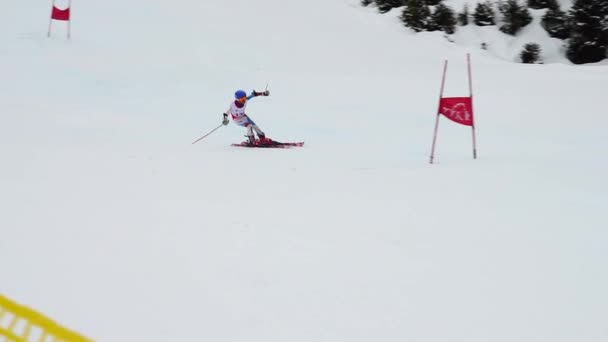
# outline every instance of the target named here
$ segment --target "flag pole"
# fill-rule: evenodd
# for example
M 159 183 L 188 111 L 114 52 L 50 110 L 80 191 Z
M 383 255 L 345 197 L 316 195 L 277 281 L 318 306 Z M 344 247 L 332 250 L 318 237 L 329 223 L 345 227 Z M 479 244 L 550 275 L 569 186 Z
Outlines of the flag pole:
M 55 0 L 52 0 L 51 13 L 49 17 L 49 23 L 47 35 L 47 38 L 50 37 L 51 33 L 53 11 L 55 6 Z
M 473 154 L 473 158 L 475 159 L 477 158 L 476 139 L 474 117 L 475 117 L 473 107 L 473 100 L 472 79 L 472 75 L 470 58 L 470 54 L 467 54 L 468 75 L 469 81 L 469 88 L 471 101 L 472 127 L 472 132 Z
M 67 27 L 67 38 L 70 39 L 71 37 L 71 19 L 72 15 L 71 10 L 71 0 L 68 0 L 68 9 L 70 12 L 70 14 L 68 18 Z
M 444 65 L 442 78 L 440 90 L 439 101 L 438 110 L 437 112 L 433 138 L 430 159 L 430 164 L 433 164 L 436 141 L 438 130 L 439 119 L 440 113 L 441 108 L 440 107 L 443 94 L 446 76 L 448 62 L 449 61 L 445 60 Z

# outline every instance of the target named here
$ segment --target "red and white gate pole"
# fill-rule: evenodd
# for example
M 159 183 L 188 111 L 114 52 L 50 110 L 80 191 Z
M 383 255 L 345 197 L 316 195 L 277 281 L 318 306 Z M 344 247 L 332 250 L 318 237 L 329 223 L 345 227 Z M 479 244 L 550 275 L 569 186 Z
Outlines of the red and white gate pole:
M 438 129 L 440 112 L 441 100 L 443 96 L 443 94 L 445 83 L 446 74 L 447 70 L 448 62 L 449 61 L 445 60 L 444 65 L 440 90 L 439 99 L 439 107 L 437 112 L 433 138 L 430 159 L 430 164 L 433 164 L 435 147 L 436 143 Z
M 469 81 L 469 87 L 471 102 L 471 113 L 473 113 L 473 100 L 472 75 L 470 58 L 470 54 L 467 54 L 468 75 Z M 473 158 L 476 159 L 477 157 L 476 141 L 475 126 L 474 121 L 474 117 L 473 115 L 471 119 L 472 121 L 472 134 L 473 154 Z
M 68 6 L 64 9 L 60 9 L 55 6 L 55 0 L 53 0 L 52 4 L 52 8 L 50 17 L 49 22 L 47 37 L 50 37 L 51 35 L 52 24 L 53 20 L 63 21 L 67 21 L 67 38 L 70 39 L 71 35 L 71 14 L 70 16 L 71 8 L 71 0 L 68 0 Z

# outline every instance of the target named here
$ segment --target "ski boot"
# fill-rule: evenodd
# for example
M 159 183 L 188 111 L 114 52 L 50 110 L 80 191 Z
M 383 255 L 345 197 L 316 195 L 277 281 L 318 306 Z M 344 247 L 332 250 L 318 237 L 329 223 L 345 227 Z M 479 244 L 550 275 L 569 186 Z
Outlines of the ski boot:
M 270 144 L 271 142 L 271 140 L 267 138 L 266 138 L 264 134 L 260 135 L 258 135 L 259 140 L 259 144 L 263 145 L 266 144 Z

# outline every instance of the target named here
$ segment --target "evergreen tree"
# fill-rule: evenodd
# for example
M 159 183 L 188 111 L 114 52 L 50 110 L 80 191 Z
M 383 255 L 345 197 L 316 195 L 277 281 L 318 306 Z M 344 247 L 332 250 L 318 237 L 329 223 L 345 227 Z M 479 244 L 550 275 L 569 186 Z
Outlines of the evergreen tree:
M 522 28 L 529 24 L 532 20 L 529 10 L 525 7 L 520 5 L 516 0 L 507 0 L 506 2 L 502 2 L 499 6 L 499 10 L 503 16 L 503 24 L 500 28 L 501 31 L 507 34 L 514 35 Z
M 406 5 L 401 15 L 401 19 L 406 26 L 411 28 L 417 32 L 424 31 L 429 28 L 430 18 L 430 11 L 424 0 L 407 0 Z
M 469 16 L 470 16 L 468 4 L 465 3 L 464 7 L 462 12 L 458 14 L 458 22 L 461 26 L 465 26 L 468 25 L 469 21 Z
M 378 7 L 378 8 L 381 13 L 385 13 L 389 11 L 394 8 L 404 6 L 404 0 L 374 0 L 374 1 Z
M 554 10 L 559 8 L 559 3 L 558 5 L 557 0 L 527 0 L 527 4 L 529 8 L 536 9 L 542 9 L 546 8 L 550 9 L 554 9 Z
M 606 58 L 608 46 L 608 0 L 576 0 L 570 10 L 570 17 L 572 21 L 569 44 L 567 51 L 567 58 L 575 64 L 592 63 L 600 61 Z
M 540 45 L 539 45 L 535 43 L 529 43 L 524 46 L 524 49 L 520 54 L 521 61 L 524 63 L 533 64 L 539 63 L 540 61 L 540 54 L 541 50 Z
M 375 2 L 373 1 L 375 0 L 361 0 L 361 4 L 364 6 L 367 6 Z
M 474 23 L 478 26 L 486 26 L 495 25 L 495 14 L 492 5 L 489 1 L 482 3 L 478 3 L 475 9 L 474 15 Z
M 455 31 L 456 22 L 455 13 L 451 8 L 444 4 L 441 3 L 436 6 L 434 11 L 430 18 L 430 26 L 434 28 L 445 32 L 448 34 L 453 34 Z
M 442 0 L 424 0 L 424 2 L 425 2 L 427 6 L 434 6 L 438 5 L 444 1 Z
M 562 11 L 558 8 L 556 9 L 549 9 L 542 18 L 541 22 L 541 26 L 547 31 L 550 36 L 555 38 L 564 39 L 568 38 L 570 33 L 570 26 L 569 19 L 566 13 Z

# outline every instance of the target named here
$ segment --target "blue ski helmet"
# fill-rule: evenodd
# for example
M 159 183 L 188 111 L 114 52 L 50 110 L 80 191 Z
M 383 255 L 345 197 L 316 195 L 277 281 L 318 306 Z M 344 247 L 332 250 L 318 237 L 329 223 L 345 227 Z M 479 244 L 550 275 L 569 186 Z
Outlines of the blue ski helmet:
M 243 98 L 241 97 L 246 97 L 247 95 L 245 91 L 243 90 L 237 90 L 235 93 L 235 98 L 238 99 Z

